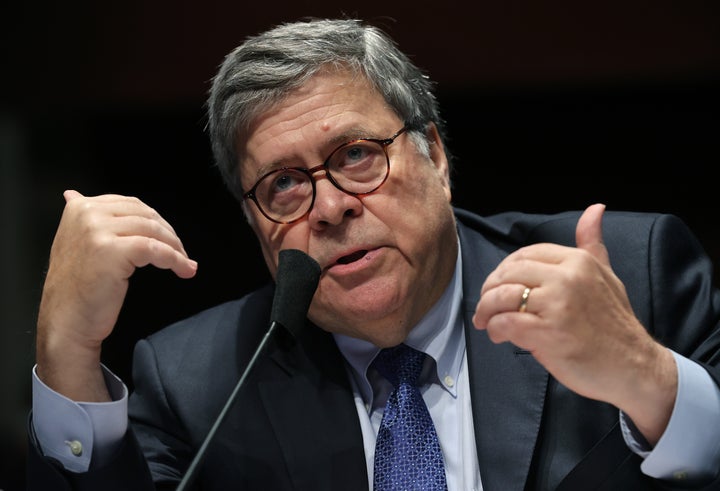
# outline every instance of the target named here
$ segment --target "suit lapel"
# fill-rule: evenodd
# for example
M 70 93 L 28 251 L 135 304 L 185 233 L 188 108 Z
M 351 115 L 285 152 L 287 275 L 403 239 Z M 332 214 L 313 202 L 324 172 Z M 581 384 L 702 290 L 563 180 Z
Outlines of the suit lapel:
M 459 225 L 463 257 L 463 308 L 471 397 L 474 416 L 474 425 L 481 479 L 485 490 L 520 491 L 524 489 L 528 476 L 541 421 L 548 378 L 548 374 L 528 352 L 519 349 L 510 343 L 496 344 L 489 339 L 485 332 L 476 330 L 472 324 L 472 318 L 483 281 L 507 254 L 480 236 Z
M 263 403 L 280 447 L 295 489 L 332 490 L 340 489 L 355 490 L 368 490 L 368 482 L 362 437 L 352 393 L 341 356 L 329 334 L 314 326 L 308 326 L 297 342 L 287 340 L 286 346 L 279 346 L 272 354 L 272 359 L 287 375 L 262 382 L 259 388 Z
M 482 333 L 466 333 L 472 402 L 474 417 L 474 424 L 481 478 L 485 489 L 511 491 L 524 489 L 529 472 L 541 421 L 548 375 L 530 354 L 521 351 L 509 344 L 495 345 Z M 468 313 L 466 324 L 471 320 Z

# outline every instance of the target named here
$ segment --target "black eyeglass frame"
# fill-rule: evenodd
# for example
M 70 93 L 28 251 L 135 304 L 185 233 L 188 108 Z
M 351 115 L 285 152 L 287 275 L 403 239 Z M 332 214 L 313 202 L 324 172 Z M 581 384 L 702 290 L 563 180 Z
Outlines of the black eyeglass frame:
M 242 195 L 243 200 L 250 200 L 254 202 L 261 214 L 274 223 L 283 224 L 290 224 L 302 219 L 309 214 L 313 207 L 316 196 L 316 184 L 317 178 L 313 175 L 318 172 L 324 170 L 327 178 L 337 189 L 349 195 L 359 197 L 365 196 L 373 193 L 379 189 L 386 181 L 390 172 L 390 159 L 386 148 L 391 144 L 402 134 L 409 130 L 409 126 L 404 126 L 391 137 L 384 139 L 364 138 L 354 139 L 340 145 L 333 150 L 322 164 L 311 168 L 299 167 L 283 167 L 272 170 L 265 174 L 256 181 L 252 188 Z M 329 163 L 334 155 L 343 148 L 359 142 L 372 142 L 380 145 L 385 155 L 386 161 L 386 168 L 385 177 L 372 189 L 365 192 L 352 192 L 345 189 L 337 182 L 330 171 Z M 299 216 L 290 220 L 279 220 L 268 215 L 259 202 L 256 195 L 256 191 L 261 182 L 271 175 L 289 170 L 301 172 L 307 176 L 311 184 L 312 190 L 312 198 L 306 211 Z

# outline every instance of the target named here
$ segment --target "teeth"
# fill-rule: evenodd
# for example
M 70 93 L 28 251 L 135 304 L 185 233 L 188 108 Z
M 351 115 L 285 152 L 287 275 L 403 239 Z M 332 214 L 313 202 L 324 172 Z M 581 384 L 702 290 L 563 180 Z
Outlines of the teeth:
M 341 264 L 348 264 L 358 260 L 364 256 L 367 252 L 367 250 L 361 250 L 351 254 L 343 257 L 339 259 L 338 260 L 337 262 Z

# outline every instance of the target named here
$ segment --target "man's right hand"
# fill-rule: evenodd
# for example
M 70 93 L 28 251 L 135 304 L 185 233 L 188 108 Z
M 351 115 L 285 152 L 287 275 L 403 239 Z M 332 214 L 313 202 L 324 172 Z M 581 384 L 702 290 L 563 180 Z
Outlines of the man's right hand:
M 180 278 L 192 278 L 197 270 L 197 263 L 189 258 L 171 225 L 153 209 L 136 198 L 114 195 L 86 197 L 75 191 L 69 190 L 64 193 L 66 204 L 51 250 L 49 264 L 40 305 L 37 328 L 37 374 L 44 383 L 54 390 L 75 401 L 101 402 L 110 400 L 100 366 L 101 345 L 114 328 L 127 291 L 129 278 L 137 268 L 150 264 L 162 269 L 170 269 Z

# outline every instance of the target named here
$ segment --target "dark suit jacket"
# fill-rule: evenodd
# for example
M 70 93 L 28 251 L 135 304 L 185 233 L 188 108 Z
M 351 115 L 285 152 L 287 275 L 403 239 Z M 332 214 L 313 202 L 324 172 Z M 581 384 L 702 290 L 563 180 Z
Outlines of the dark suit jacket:
M 531 243 L 549 241 L 574 246 L 574 232 L 579 214 L 531 215 L 512 212 L 485 218 L 457 209 L 456 213 L 463 258 L 463 310 L 480 473 L 485 491 L 686 489 L 675 483 L 663 483 L 644 476 L 639 469 L 641 459 L 627 449 L 620 434 L 617 408 L 578 396 L 554 380 L 529 354 L 508 343 L 495 345 L 484 332 L 473 329 L 471 319 L 484 279 L 510 251 Z M 241 394 L 210 447 L 195 482 L 203 490 L 253 489 L 263 490 L 367 490 L 368 482 L 361 432 L 343 360 L 331 335 L 311 325 L 295 338 L 280 330 L 248 377 Z M 151 474 L 159 490 L 175 488 L 266 331 L 273 295 L 272 285 L 238 300 L 215 307 L 139 341 L 134 356 L 135 391 L 130 400 L 131 428 L 114 463 L 81 475 L 64 472 L 40 455 L 31 435 L 29 489 L 133 489 L 152 489 Z M 604 235 L 614 270 L 625 284 L 636 315 L 661 343 L 703 364 L 720 384 L 720 294 L 713 286 L 712 267 L 697 241 L 677 218 L 666 215 L 607 212 L 604 218 Z M 694 489 L 720 489 L 720 480 L 695 485 Z

